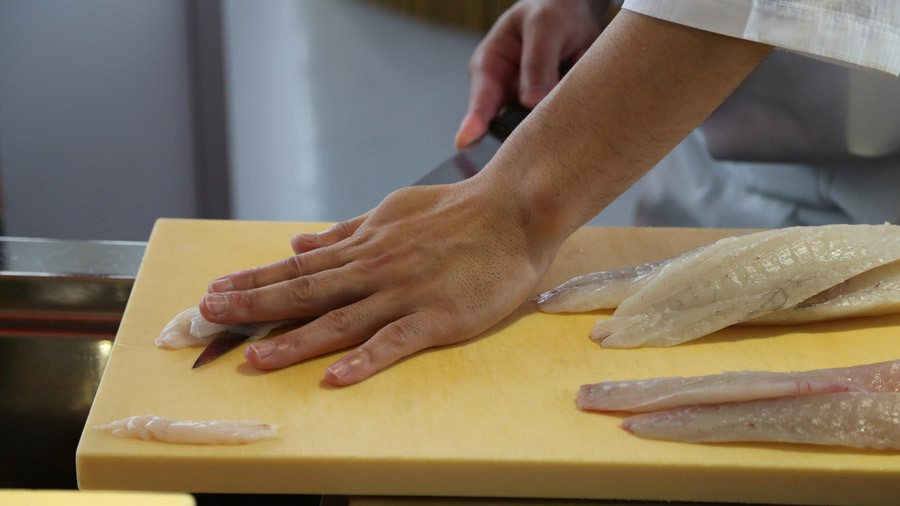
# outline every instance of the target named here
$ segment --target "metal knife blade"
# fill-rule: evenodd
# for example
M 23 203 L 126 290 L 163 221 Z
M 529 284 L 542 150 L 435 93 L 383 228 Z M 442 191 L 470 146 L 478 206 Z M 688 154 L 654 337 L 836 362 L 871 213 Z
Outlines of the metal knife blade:
M 194 369 L 206 364 L 219 357 L 231 350 L 237 347 L 250 337 L 248 336 L 225 331 L 216 335 L 213 339 L 201 353 L 191 368 Z
M 472 177 L 485 167 L 508 136 L 530 111 L 518 105 L 512 105 L 507 107 L 496 116 L 490 123 L 488 131 L 479 141 L 461 150 L 451 157 L 437 166 L 424 176 L 415 182 L 414 185 L 431 185 L 455 183 Z

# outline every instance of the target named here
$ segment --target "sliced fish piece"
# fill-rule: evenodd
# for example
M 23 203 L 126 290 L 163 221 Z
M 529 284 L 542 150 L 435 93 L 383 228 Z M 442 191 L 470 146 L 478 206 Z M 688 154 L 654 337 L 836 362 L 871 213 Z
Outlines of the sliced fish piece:
M 197 307 L 191 307 L 178 314 L 175 318 L 166 325 L 155 342 L 158 347 L 175 349 L 194 346 L 207 346 L 217 334 L 226 331 L 236 334 L 247 336 L 249 340 L 255 340 L 267 336 L 273 329 L 304 320 L 286 320 L 237 325 L 227 325 L 210 322 L 204 318 Z
M 658 274 L 662 267 L 673 260 L 665 259 L 660 261 L 642 264 L 614 270 L 596 272 L 576 277 L 554 288 L 539 295 L 535 300 L 540 311 L 549 313 L 578 312 L 616 308 L 623 300 L 637 292 Z
M 247 444 L 276 438 L 277 426 L 262 422 L 246 420 L 186 421 L 178 421 L 153 415 L 140 415 L 114 421 L 104 425 L 94 426 L 95 430 L 107 432 L 123 438 L 134 438 L 149 441 L 178 444 L 229 445 Z
M 627 431 L 644 438 L 695 443 L 718 442 L 770 442 L 844 446 L 862 448 L 900 450 L 900 394 L 879 392 L 873 393 L 834 393 L 699 406 L 691 406 L 636 415 L 623 420 L 621 426 Z
M 723 239 L 696 253 L 669 263 L 646 285 L 619 305 L 612 318 L 598 321 L 590 335 L 605 347 L 671 346 L 698 338 L 728 326 L 796 305 L 823 291 L 871 269 L 900 260 L 900 225 L 827 225 L 814 227 L 794 227 L 767 231 Z
M 613 270 L 595 272 L 576 277 L 556 287 L 541 294 L 534 299 L 540 311 L 549 313 L 578 312 L 616 308 L 622 301 L 636 293 L 651 281 L 669 264 L 695 254 L 709 246 L 705 245 L 674 257 Z
M 825 321 L 844 318 L 882 315 L 900 313 L 900 262 L 894 262 L 867 271 L 822 292 L 793 307 L 773 312 L 741 323 L 743 325 L 781 325 Z
M 236 334 L 247 336 L 249 340 L 255 340 L 264 337 L 276 328 L 287 325 L 297 320 L 284 320 L 236 325 L 230 325 L 210 322 L 203 317 L 199 310 L 198 310 L 191 316 L 190 334 L 199 337 L 204 337 L 219 333 L 226 331 Z
M 577 405 L 581 410 L 645 412 L 689 405 L 726 403 L 771 398 L 855 391 L 900 393 L 900 359 L 873 364 L 797 372 L 742 371 L 691 377 L 664 377 L 640 380 L 608 381 L 582 386 L 578 392 Z
M 213 340 L 213 335 L 198 336 L 194 335 L 190 332 L 194 315 L 198 315 L 199 311 L 197 307 L 192 307 L 185 310 L 174 317 L 163 329 L 155 341 L 156 346 L 163 348 L 168 348 L 177 349 L 194 346 L 205 346 Z

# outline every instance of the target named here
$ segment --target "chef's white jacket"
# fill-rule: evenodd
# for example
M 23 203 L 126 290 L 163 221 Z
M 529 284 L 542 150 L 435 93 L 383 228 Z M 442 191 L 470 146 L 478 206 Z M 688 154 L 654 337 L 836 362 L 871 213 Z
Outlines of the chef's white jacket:
M 636 223 L 644 225 L 771 227 L 833 223 L 861 223 L 900 222 L 900 79 L 900 0 L 624 0 L 624 9 L 704 30 L 772 45 L 778 48 L 712 116 L 645 177 Z

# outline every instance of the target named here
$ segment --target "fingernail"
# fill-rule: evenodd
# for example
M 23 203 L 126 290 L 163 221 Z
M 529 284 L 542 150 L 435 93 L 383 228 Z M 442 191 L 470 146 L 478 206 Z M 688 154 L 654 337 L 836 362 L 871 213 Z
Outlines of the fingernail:
M 263 359 L 269 356 L 274 352 L 276 347 L 275 344 L 269 341 L 263 341 L 255 343 L 248 346 L 258 359 Z
M 340 362 L 329 366 L 326 371 L 331 375 L 340 380 L 344 378 L 350 371 L 350 367 L 346 363 Z
M 226 277 L 222 277 L 216 279 L 211 282 L 208 287 L 208 291 L 214 292 L 218 292 L 229 291 L 233 290 L 233 284 L 230 278 Z
M 203 298 L 203 302 L 208 312 L 213 315 L 219 315 L 225 312 L 227 304 L 226 297 L 222 294 L 214 293 L 212 294 L 208 294 Z

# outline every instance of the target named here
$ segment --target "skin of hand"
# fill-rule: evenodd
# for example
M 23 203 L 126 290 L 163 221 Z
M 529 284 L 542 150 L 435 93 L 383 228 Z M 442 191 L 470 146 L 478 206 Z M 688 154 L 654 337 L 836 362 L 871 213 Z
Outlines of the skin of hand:
M 262 369 L 279 368 L 337 350 L 355 347 L 326 369 L 325 380 L 337 386 L 355 383 L 422 349 L 468 340 L 506 317 L 530 297 L 565 239 L 637 180 L 715 109 L 771 50 L 769 46 L 701 31 L 623 10 L 555 89 L 509 137 L 485 169 L 469 180 L 449 185 L 404 188 L 393 193 L 370 212 L 320 233 L 296 236 L 292 243 L 296 255 L 274 264 L 231 274 L 213 281 L 199 308 L 208 321 L 230 324 L 322 315 L 307 325 L 244 349 L 249 364 Z
M 455 145 L 459 150 L 481 137 L 486 131 L 490 121 L 504 105 L 516 100 L 529 109 L 534 108 L 560 80 L 559 67 L 564 60 L 575 60 L 586 51 L 600 33 L 600 21 L 609 7 L 609 0 L 520 0 L 501 16 L 475 50 L 469 64 L 471 87 L 468 108 L 455 137 Z

